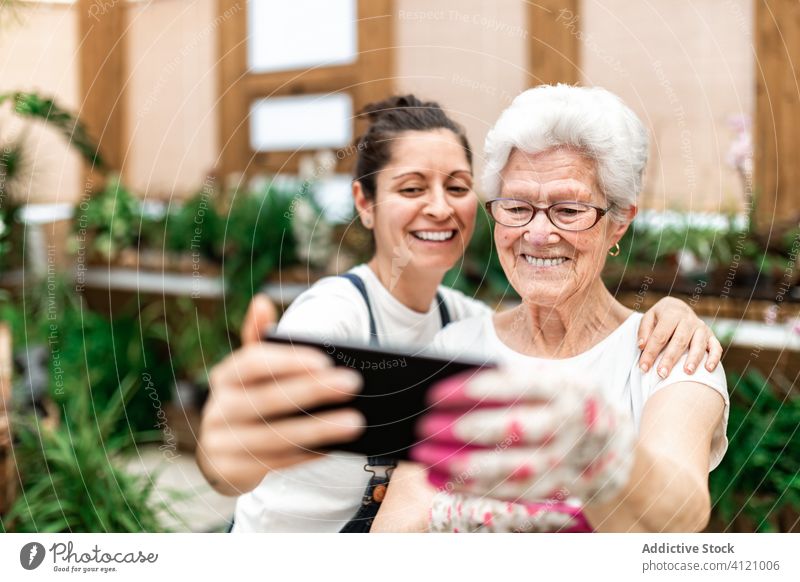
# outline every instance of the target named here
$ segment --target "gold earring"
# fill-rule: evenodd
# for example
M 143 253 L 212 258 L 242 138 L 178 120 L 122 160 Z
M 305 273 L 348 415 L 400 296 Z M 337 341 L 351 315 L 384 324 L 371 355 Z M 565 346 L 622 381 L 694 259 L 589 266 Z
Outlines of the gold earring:
M 612 247 L 609 251 L 608 255 L 615 257 L 619 255 L 621 250 L 619 244 L 615 243 L 614 247 Z

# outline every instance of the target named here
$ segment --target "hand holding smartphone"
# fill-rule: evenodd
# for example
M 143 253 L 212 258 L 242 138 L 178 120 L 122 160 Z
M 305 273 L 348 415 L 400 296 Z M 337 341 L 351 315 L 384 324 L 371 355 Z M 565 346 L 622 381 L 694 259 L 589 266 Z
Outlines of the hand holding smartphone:
M 315 347 L 328 355 L 336 366 L 348 367 L 360 373 L 363 378 L 363 389 L 344 405 L 359 410 L 366 420 L 366 426 L 362 435 L 352 442 L 338 444 L 331 448 L 359 453 L 368 456 L 387 456 L 402 460 L 407 459 L 409 450 L 418 441 L 415 430 L 417 421 L 428 409 L 426 398 L 429 388 L 439 381 L 456 374 L 496 367 L 493 363 L 474 360 L 448 358 L 416 352 L 324 340 L 315 338 L 270 334 L 265 341 L 290 345 Z M 326 406 L 304 412 L 310 415 L 334 408 Z

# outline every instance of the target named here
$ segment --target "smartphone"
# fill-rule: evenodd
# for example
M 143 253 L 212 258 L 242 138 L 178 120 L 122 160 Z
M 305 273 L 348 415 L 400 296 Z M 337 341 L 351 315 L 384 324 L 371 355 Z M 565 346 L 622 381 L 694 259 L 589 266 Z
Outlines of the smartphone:
M 354 441 L 337 444 L 330 449 L 354 452 L 369 456 L 386 456 L 401 460 L 408 458 L 409 450 L 417 441 L 415 426 L 420 418 L 428 409 L 426 398 L 429 388 L 441 380 L 457 374 L 497 367 L 493 362 L 436 356 L 419 351 L 361 345 L 354 343 L 324 340 L 307 337 L 287 336 L 270 333 L 264 341 L 317 348 L 330 357 L 336 366 L 349 367 L 363 376 L 363 389 L 348 403 L 321 407 L 306 411 L 309 415 L 339 407 L 351 407 L 360 411 L 366 419 L 366 430 Z

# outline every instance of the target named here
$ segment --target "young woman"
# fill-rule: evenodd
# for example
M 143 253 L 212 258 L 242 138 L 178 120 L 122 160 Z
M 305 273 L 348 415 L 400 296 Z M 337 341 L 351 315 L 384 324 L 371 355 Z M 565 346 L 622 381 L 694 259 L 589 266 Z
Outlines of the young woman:
M 342 339 L 393 345 L 427 345 L 446 323 L 489 312 L 488 306 L 440 285 L 444 274 L 459 261 L 473 232 L 478 203 L 472 182 L 472 153 L 462 129 L 434 102 L 422 102 L 411 95 L 391 98 L 366 108 L 371 125 L 360 139 L 352 194 L 361 221 L 375 236 L 375 254 L 367 264 L 355 267 L 345 276 L 324 278 L 299 297 L 282 317 L 277 331 L 286 334 L 313 334 L 332 342 Z M 198 463 L 211 484 L 221 493 L 241 496 L 237 504 L 234 531 L 294 531 L 311 532 L 368 531 L 381 499 L 374 491 L 387 483 L 392 471 L 382 459 L 369 459 L 349 453 L 318 453 L 324 446 L 356 438 L 364 420 L 345 404 L 360 387 L 360 376 L 352 370 L 333 367 L 327 356 L 312 349 L 259 343 L 259 331 L 275 320 L 274 310 L 265 298 L 255 298 L 244 326 L 242 347 L 210 371 L 211 395 L 204 411 L 198 448 Z M 686 349 L 691 349 L 687 365 L 697 366 L 708 350 L 707 367 L 716 367 L 722 348 L 707 328 L 682 301 L 662 300 L 645 317 L 638 333 L 644 349 L 640 365 L 647 369 L 666 345 L 661 364 L 669 370 Z M 342 403 L 343 408 L 311 417 L 301 411 L 332 403 Z

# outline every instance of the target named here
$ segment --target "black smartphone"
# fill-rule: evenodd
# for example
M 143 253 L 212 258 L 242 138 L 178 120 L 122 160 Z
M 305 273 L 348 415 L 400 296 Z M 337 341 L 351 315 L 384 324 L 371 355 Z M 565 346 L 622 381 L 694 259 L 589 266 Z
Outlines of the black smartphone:
M 437 382 L 456 374 L 495 367 L 494 362 L 435 356 L 420 352 L 361 345 L 353 343 L 299 337 L 294 334 L 290 337 L 270 333 L 265 341 L 293 345 L 314 347 L 327 354 L 337 366 L 349 367 L 363 376 L 363 388 L 349 403 L 326 406 L 306 411 L 309 415 L 339 407 L 351 407 L 360 411 L 366 419 L 366 429 L 357 440 L 332 446 L 331 449 L 355 452 L 368 456 L 386 456 L 401 460 L 408 458 L 409 449 L 417 442 L 415 427 L 417 422 L 427 409 L 426 398 L 429 388 Z

